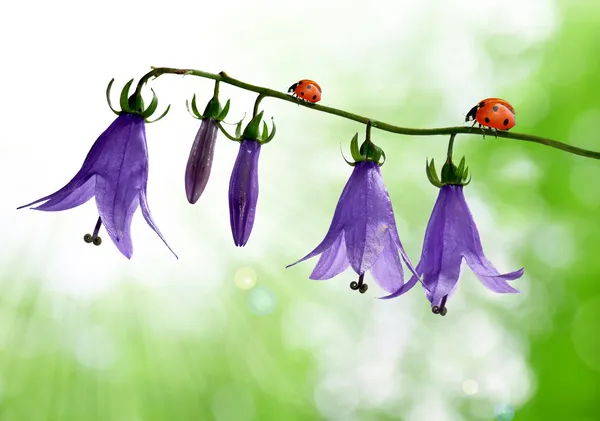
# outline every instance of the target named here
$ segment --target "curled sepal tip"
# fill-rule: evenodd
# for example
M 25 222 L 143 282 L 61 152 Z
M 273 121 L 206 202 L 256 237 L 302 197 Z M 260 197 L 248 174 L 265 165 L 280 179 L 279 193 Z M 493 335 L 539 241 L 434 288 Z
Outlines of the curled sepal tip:
M 222 125 L 222 122 L 218 121 L 217 122 L 217 126 L 222 133 L 230 140 L 237 142 L 241 142 L 242 138 L 241 138 L 238 130 L 236 130 L 236 136 L 233 136 L 228 133 Z M 241 125 L 241 121 L 239 124 Z
M 427 177 L 431 184 L 438 188 L 439 188 L 443 187 L 438 177 L 437 173 L 435 169 L 434 159 L 432 159 L 430 163 L 426 158 L 426 173 Z
M 347 164 L 353 167 L 356 165 L 356 162 L 351 162 L 346 159 L 344 155 L 342 147 L 342 143 L 340 141 L 340 152 L 342 157 Z
M 153 96 L 150 104 L 146 110 L 141 112 L 141 116 L 145 119 L 146 119 L 152 115 L 156 110 L 158 105 L 158 99 L 153 89 L 151 87 L 151 91 Z
M 170 109 L 170 106 L 172 105 L 169 104 L 163 113 L 157 118 L 153 120 L 147 120 L 145 117 L 145 121 L 148 123 L 154 123 L 160 120 L 166 116 Z
M 220 112 L 215 118 L 218 121 L 222 121 L 227 117 L 230 107 L 230 99 L 228 99 L 225 105 Z
M 113 77 L 109 83 L 106 90 L 106 97 L 109 107 L 112 111 L 114 113 L 117 115 L 121 114 L 113 108 L 112 103 L 110 97 L 110 92 L 115 79 Z
M 352 158 L 357 162 L 361 161 L 362 157 L 359 150 L 358 141 L 358 133 L 356 133 L 353 137 L 350 144 L 351 154 Z
M 261 144 L 265 144 L 270 142 L 274 137 L 276 133 L 276 125 L 275 125 L 273 117 L 271 118 L 272 122 L 272 129 L 270 133 L 269 133 L 267 124 L 263 120 L 263 131 L 260 139 L 259 140 Z
M 134 113 L 134 112 L 130 107 L 129 95 L 128 94 L 131 86 L 134 80 L 135 79 L 130 79 L 127 83 L 122 90 L 120 96 L 120 105 L 122 112 L 129 113 Z
M 190 109 L 190 105 L 188 100 L 186 100 L 186 108 L 190 115 L 195 118 L 200 120 L 204 118 L 199 112 L 197 108 L 196 101 L 196 94 L 194 94 L 192 99 L 191 102 L 191 111 Z

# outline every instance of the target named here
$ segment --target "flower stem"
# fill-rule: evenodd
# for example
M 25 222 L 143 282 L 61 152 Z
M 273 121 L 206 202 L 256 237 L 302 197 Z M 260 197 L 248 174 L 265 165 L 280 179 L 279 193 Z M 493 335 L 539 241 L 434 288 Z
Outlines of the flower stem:
M 216 79 L 214 87 L 214 92 L 213 97 L 216 98 L 218 97 L 220 85 L 220 81 Z
M 253 117 L 255 117 L 258 113 L 258 108 L 263 98 L 265 98 L 266 95 L 262 94 L 259 94 L 255 101 L 254 107 L 253 110 Z
M 141 78 L 136 88 L 136 93 L 140 93 L 143 85 L 152 77 L 156 78 L 163 74 L 190 75 L 222 82 L 249 91 L 261 94 L 263 98 L 268 97 L 275 98 L 318 111 L 334 115 L 364 124 L 371 122 L 372 127 L 385 131 L 398 134 L 416 136 L 450 135 L 462 134 L 481 135 L 477 132 L 473 132 L 470 127 L 460 126 L 425 129 L 402 127 L 383 122 L 343 110 L 304 101 L 300 101 L 288 94 L 272 89 L 250 84 L 233 78 L 222 72 L 215 74 L 193 69 L 182 69 L 163 67 L 151 67 L 153 69 Z M 496 137 L 536 143 L 577 155 L 600 160 L 600 152 L 584 149 L 555 140 L 532 135 L 505 131 L 494 132 L 488 129 L 481 129 L 484 134 Z
M 452 159 L 453 149 L 454 142 L 456 135 L 454 132 L 453 134 L 451 134 L 448 145 L 447 156 L 447 160 L 446 162 L 450 164 L 452 163 Z

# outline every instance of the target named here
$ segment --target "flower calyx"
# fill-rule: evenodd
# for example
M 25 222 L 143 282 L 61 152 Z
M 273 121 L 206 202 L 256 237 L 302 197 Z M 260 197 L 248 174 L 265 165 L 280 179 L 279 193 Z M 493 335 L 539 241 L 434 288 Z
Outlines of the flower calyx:
M 230 104 L 230 100 L 228 99 L 224 107 L 222 108 L 217 96 L 214 96 L 207 104 L 203 113 L 201 114 L 198 109 L 196 103 L 196 96 L 194 93 L 191 103 L 191 111 L 189 102 L 186 99 L 186 107 L 189 113 L 195 118 L 201 120 L 208 118 L 212 119 L 219 122 L 224 120 L 229 112 Z
M 115 79 L 113 78 L 109 83 L 107 87 L 106 94 L 107 101 L 110 108 L 117 116 L 125 113 L 130 114 L 135 114 L 141 116 L 145 122 L 150 123 L 156 122 L 165 117 L 170 109 L 170 104 L 166 109 L 159 117 L 151 121 L 147 119 L 156 111 L 158 105 L 158 99 L 153 89 L 151 88 L 153 96 L 150 105 L 144 110 L 144 102 L 140 92 L 137 89 L 130 97 L 128 94 L 134 79 L 131 79 L 124 87 L 120 95 L 120 103 L 121 111 L 118 111 L 113 108 L 110 97 L 110 92 Z
M 271 141 L 274 137 L 276 133 L 276 126 L 272 118 L 273 127 L 270 133 L 266 123 L 262 119 L 264 111 L 259 112 L 256 116 L 255 115 L 242 132 L 242 125 L 243 119 L 237 123 L 236 128 L 235 136 L 230 135 L 222 126 L 219 122 L 218 126 L 221 131 L 226 137 L 233 141 L 240 142 L 243 140 L 251 140 L 259 142 L 261 144 L 265 144 Z M 261 125 L 260 125 L 262 120 L 262 132 L 260 131 Z
M 441 181 L 438 176 L 435 168 L 434 159 L 430 161 L 426 160 L 426 175 L 431 184 L 436 187 L 440 188 L 446 185 L 455 185 L 466 186 L 471 182 L 471 178 L 469 175 L 469 169 L 465 164 L 465 157 L 463 157 L 460 162 L 458 168 L 451 160 L 447 160 L 443 166 L 441 172 Z
M 358 133 L 356 133 L 352 139 L 350 144 L 351 154 L 354 162 L 349 161 L 342 155 L 347 164 L 354 167 L 358 162 L 370 161 L 374 162 L 381 166 L 385 163 L 386 157 L 385 152 L 381 148 L 376 145 L 369 139 L 365 140 L 359 148 L 358 143 Z M 383 158 L 383 161 L 379 161 Z

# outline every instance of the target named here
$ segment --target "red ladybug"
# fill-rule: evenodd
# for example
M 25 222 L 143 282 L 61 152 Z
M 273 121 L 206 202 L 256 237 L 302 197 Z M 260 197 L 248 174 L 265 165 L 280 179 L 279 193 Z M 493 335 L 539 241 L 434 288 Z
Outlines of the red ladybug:
M 481 101 L 468 112 L 465 118 L 465 122 L 476 120 L 473 124 L 478 123 L 480 128 L 483 126 L 493 129 L 500 130 L 508 130 L 516 125 L 515 115 L 515 111 L 511 104 L 504 100 L 499 98 L 488 98 Z
M 288 89 L 288 93 L 292 93 L 293 95 L 303 99 L 309 102 L 314 103 L 320 101 L 322 91 L 319 85 L 315 81 L 304 79 L 294 84 Z

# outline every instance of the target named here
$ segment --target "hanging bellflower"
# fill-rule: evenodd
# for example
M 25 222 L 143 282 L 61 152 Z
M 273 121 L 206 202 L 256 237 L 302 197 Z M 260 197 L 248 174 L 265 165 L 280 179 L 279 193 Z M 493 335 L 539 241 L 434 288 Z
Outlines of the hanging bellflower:
M 196 104 L 196 96 L 194 95 L 191 102 L 192 111 L 188 110 L 193 117 L 202 121 L 191 148 L 185 172 L 185 184 L 186 196 L 190 204 L 194 204 L 197 202 L 204 191 L 208 182 L 211 172 L 216 140 L 218 132 L 218 124 L 227 116 L 231 102 L 228 100 L 224 108 L 221 108 L 218 98 L 218 91 L 219 81 L 215 82 L 215 90 L 214 95 L 207 105 L 203 114 L 199 114 Z
M 457 168 L 452 162 L 450 152 L 449 157 L 442 169 L 441 182 L 437 175 L 433 160 L 426 165 L 427 176 L 432 184 L 440 189 L 436 202 L 426 229 L 420 261 L 415 270 L 421 278 L 425 293 L 432 306 L 432 312 L 444 316 L 447 312 L 446 303 L 457 287 L 462 260 L 464 259 L 473 272 L 485 287 L 494 292 L 501 293 L 519 293 L 508 282 L 520 278 L 524 272 L 523 268 L 512 272 L 501 274 L 486 257 L 483 250 L 478 230 L 464 196 L 463 189 L 470 181 L 464 157 Z M 406 292 L 400 289 L 385 298 L 394 298 Z M 415 284 L 419 279 L 413 276 L 407 284 Z
M 237 135 L 240 145 L 237 157 L 231 174 L 228 194 L 229 202 L 230 222 L 233 239 L 236 246 L 242 247 L 247 244 L 254 224 L 259 192 L 258 171 L 258 162 L 262 145 L 271 141 L 276 133 L 275 123 L 270 134 L 265 122 L 263 122 L 263 131 L 259 135 L 259 129 L 263 114 L 261 112 L 253 118 L 240 136 L 241 122 L 238 126 Z
M 358 134 L 351 140 L 351 151 L 355 162 L 347 164 L 355 167 L 340 197 L 329 229 L 323 241 L 312 251 L 301 259 L 287 266 L 287 268 L 318 255 L 321 255 L 309 278 L 315 280 L 323 280 L 332 278 L 346 270 L 350 265 L 359 277 L 357 281 L 350 282 L 350 288 L 364 294 L 369 287 L 364 281 L 365 272 L 369 271 L 381 288 L 388 292 L 406 291 L 414 285 L 405 284 L 401 259 L 411 272 L 417 274 L 403 247 L 398 234 L 391 201 L 380 171 L 380 158 L 385 156 L 382 150 L 371 142 L 369 136 L 358 150 Z
M 63 187 L 56 192 L 23 206 L 18 209 L 45 202 L 32 209 L 44 211 L 63 211 L 79 206 L 95 197 L 99 215 L 93 234 L 86 234 L 84 238 L 85 242 L 100 245 L 102 241 L 98 234 L 103 223 L 109 236 L 120 252 L 129 259 L 132 255 L 133 249 L 130 229 L 133 215 L 139 206 L 147 223 L 158 235 L 173 254 L 178 257 L 169 246 L 152 218 L 147 200 L 148 156 L 145 128 L 145 123 L 157 108 L 158 100 L 153 90 L 153 100 L 145 111 L 140 93 L 136 92 L 128 99 L 128 93 L 133 79 L 126 84 L 120 96 L 121 112 L 114 110 L 110 101 L 110 91 L 114 78 L 109 84 L 107 90 L 107 100 L 112 111 L 118 116 L 93 144 L 77 174 Z M 170 107 L 168 107 L 162 115 L 154 121 L 158 121 L 166 115 Z

